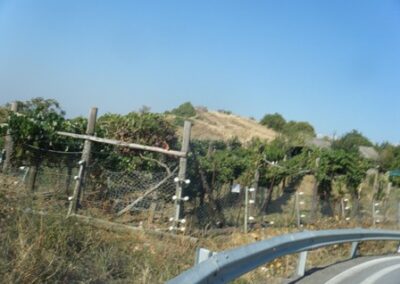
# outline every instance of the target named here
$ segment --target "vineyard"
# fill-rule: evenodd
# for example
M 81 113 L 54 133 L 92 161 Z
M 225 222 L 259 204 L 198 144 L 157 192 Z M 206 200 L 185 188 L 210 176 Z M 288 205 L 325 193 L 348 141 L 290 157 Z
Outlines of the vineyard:
M 267 235 L 275 230 L 302 230 L 306 228 L 321 228 L 363 226 L 381 226 L 396 228 L 400 223 L 400 197 L 398 193 L 399 179 L 389 171 L 400 167 L 400 147 L 388 144 L 374 145 L 355 130 L 334 141 L 324 138 L 324 148 L 309 142 L 316 138 L 312 126 L 304 122 L 284 121 L 277 115 L 267 115 L 257 127 L 264 127 L 274 133 L 273 140 L 260 137 L 224 137 L 218 140 L 190 135 L 192 129 L 213 121 L 200 121 L 207 109 L 196 110 L 189 102 L 164 114 L 152 113 L 145 109 L 123 115 L 107 113 L 97 118 L 97 109 L 92 109 L 88 117 L 67 118 L 59 103 L 50 99 L 35 98 L 29 101 L 7 105 L 0 109 L 2 160 L 2 195 L 21 195 L 21 202 L 15 201 L 16 211 L 45 216 L 79 217 L 89 223 L 104 224 L 109 228 L 128 227 L 173 238 L 177 236 L 207 240 L 209 236 L 241 233 Z M 379 158 L 369 156 L 359 149 L 372 149 L 378 153 Z

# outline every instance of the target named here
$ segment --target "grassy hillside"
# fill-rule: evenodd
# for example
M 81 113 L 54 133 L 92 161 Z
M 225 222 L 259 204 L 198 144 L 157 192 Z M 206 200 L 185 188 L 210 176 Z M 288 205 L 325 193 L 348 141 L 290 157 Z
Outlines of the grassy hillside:
M 263 140 L 270 141 L 274 139 L 277 135 L 276 132 L 261 125 L 256 121 L 251 119 L 242 117 L 232 114 L 214 111 L 208 111 L 197 109 L 196 112 L 196 116 L 189 119 L 193 122 L 192 135 L 192 139 L 207 140 L 222 140 L 226 141 L 236 136 L 241 142 L 245 143 L 249 141 L 253 138 L 259 138 Z

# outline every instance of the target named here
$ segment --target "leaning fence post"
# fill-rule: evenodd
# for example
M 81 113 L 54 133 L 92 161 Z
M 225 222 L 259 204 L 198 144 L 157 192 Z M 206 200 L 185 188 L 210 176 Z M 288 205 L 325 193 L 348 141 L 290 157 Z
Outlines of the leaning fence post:
M 68 198 L 70 202 L 68 211 L 67 216 L 68 217 L 72 214 L 78 213 L 77 212 L 78 206 L 81 193 L 82 182 L 83 180 L 85 169 L 85 161 L 81 160 L 79 163 L 79 170 L 78 175 L 74 178 L 76 181 L 73 194 L 72 196 Z
M 179 229 L 179 224 L 185 222 L 185 220 L 181 220 L 181 213 L 182 215 L 181 209 L 182 201 L 188 200 L 188 197 L 182 198 L 182 189 L 184 183 L 188 184 L 190 181 L 185 179 L 186 177 L 187 161 L 187 157 L 189 150 L 190 139 L 191 131 L 191 122 L 187 121 L 184 122 L 183 137 L 181 151 L 182 152 L 186 153 L 185 157 L 181 157 L 179 163 L 179 171 L 178 176 L 175 180 L 176 184 L 176 192 L 174 197 L 175 211 L 175 215 L 172 219 L 173 225 L 169 228 L 174 231 Z M 184 227 L 180 229 L 183 231 Z
M 96 107 L 92 107 L 89 114 L 87 125 L 86 134 L 89 135 L 94 135 L 98 109 Z M 92 144 L 93 142 L 89 140 L 85 140 L 84 145 L 83 151 L 82 152 L 82 156 L 81 160 L 85 162 L 85 167 L 87 168 L 90 164 L 91 152 Z M 83 180 L 82 182 L 81 191 L 82 191 L 79 197 L 81 202 L 83 197 L 84 187 Z M 86 170 L 83 175 L 82 179 L 85 180 L 86 176 Z
M 8 173 L 10 169 L 11 165 L 11 161 L 14 151 L 14 141 L 13 141 L 10 129 L 8 127 L 7 133 L 5 137 L 5 143 L 4 147 L 5 151 L 5 156 L 3 164 L 2 171 L 4 173 Z M 17 112 L 18 110 L 18 103 L 14 101 L 11 105 L 11 112 Z

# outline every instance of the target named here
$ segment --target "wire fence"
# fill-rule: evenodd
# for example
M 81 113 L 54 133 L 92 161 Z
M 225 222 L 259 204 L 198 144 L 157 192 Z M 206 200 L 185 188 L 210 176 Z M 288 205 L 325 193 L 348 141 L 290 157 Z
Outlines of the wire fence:
M 375 194 L 371 185 L 366 181 L 363 186 L 364 190 L 356 197 L 346 194 L 315 198 L 313 192 L 315 184 L 311 181 L 304 184 L 277 185 L 272 187 L 254 187 L 236 184 L 226 184 L 202 194 L 193 190 L 190 183 L 184 185 L 182 211 L 183 219 L 188 232 L 193 233 L 210 229 L 233 228 L 248 231 L 259 228 L 278 227 L 296 227 L 300 230 L 304 227 L 318 224 L 321 228 L 325 225 L 377 227 L 397 227 L 400 223 L 400 196 L 398 188 L 382 185 L 379 194 Z M 170 170 L 146 170 L 116 171 L 104 166 L 104 157 L 98 155 L 87 169 L 83 183 L 83 190 L 80 202 L 79 214 L 124 224 L 162 230 L 169 230 L 176 208 L 177 167 Z M 2 175 L 2 185 L 16 192 L 26 192 L 33 194 L 32 201 L 28 206 L 33 210 L 49 211 L 66 214 L 75 185 L 79 167 L 80 154 L 47 153 L 46 161 L 27 160 L 16 163 L 7 176 Z M 43 150 L 36 150 L 43 154 Z
M 296 186 L 283 188 L 277 185 L 274 189 L 264 187 L 254 188 L 235 185 L 225 188 L 213 197 L 212 196 L 202 202 L 198 199 L 193 201 L 186 211 L 187 218 L 192 221 L 193 227 L 198 229 L 231 227 L 240 228 L 245 231 L 255 229 L 273 227 L 296 227 L 300 230 L 312 226 L 320 228 L 336 226 L 341 227 L 357 226 L 362 227 L 385 227 L 396 228 L 400 226 L 400 193 L 398 188 L 394 188 L 382 195 L 377 199 L 372 195 L 373 190 L 364 185 L 366 193 L 355 198 L 348 194 L 323 198 L 318 195 L 316 199 L 313 194 L 314 184 L 307 187 Z M 248 190 L 248 198 L 245 197 Z
M 120 223 L 136 225 L 156 226 L 159 228 L 168 228 L 168 220 L 173 214 L 174 206 L 173 197 L 175 193 L 176 187 L 174 180 L 175 169 L 171 173 L 163 172 L 131 171 L 116 172 L 108 170 L 102 170 L 100 176 L 89 172 L 85 179 L 82 201 L 82 209 L 79 213 L 98 218 L 105 218 Z

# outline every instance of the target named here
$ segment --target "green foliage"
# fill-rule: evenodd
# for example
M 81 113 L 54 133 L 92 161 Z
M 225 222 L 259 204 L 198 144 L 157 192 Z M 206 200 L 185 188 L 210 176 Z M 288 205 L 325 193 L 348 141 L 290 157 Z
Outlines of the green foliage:
M 304 140 L 309 139 L 307 138 L 315 137 L 315 131 L 313 126 L 307 122 L 302 122 L 290 121 L 284 126 L 283 133 L 290 139 L 295 141 L 304 142 Z
M 285 158 L 286 154 L 289 149 L 289 147 L 285 140 L 280 137 L 279 137 L 266 144 L 264 151 L 265 158 L 269 160 L 270 161 L 281 161 Z
M 170 111 L 170 113 L 181 117 L 188 118 L 192 117 L 196 115 L 196 111 L 192 104 L 189 102 L 185 102 L 176 108 Z
M 394 169 L 400 168 L 400 146 L 395 146 L 388 143 L 385 143 L 379 146 L 379 148 L 380 158 L 381 156 L 380 163 L 380 167 L 382 171 L 386 171 Z
M 259 173 L 259 186 L 269 186 L 274 180 L 276 184 L 283 178 L 286 173 L 285 171 L 276 171 L 281 167 L 270 167 L 270 161 L 280 161 L 285 157 L 286 145 L 284 140 L 277 139 L 269 143 L 256 139 L 252 140 L 248 145 L 242 145 L 236 138 L 226 142 L 220 141 L 192 141 L 191 149 L 193 154 L 189 162 L 189 178 L 192 180 L 190 188 L 192 191 L 192 195 L 207 195 L 209 199 L 211 195 L 220 197 L 224 188 L 229 187 L 234 183 L 239 183 L 243 185 L 251 185 L 254 181 L 254 177 L 257 170 Z
M 189 102 L 185 102 L 176 108 L 170 111 L 165 112 L 165 114 L 172 114 L 175 116 L 173 122 L 175 126 L 177 126 L 181 127 L 184 125 L 184 121 L 189 118 L 193 117 L 196 115 L 196 111 L 192 104 Z
M 4 137 L 6 133 L 7 127 L 6 125 L 8 120 L 9 114 L 9 109 L 6 107 L 0 106 L 0 148 L 1 150 L 4 146 Z
M 57 101 L 40 98 L 36 98 L 26 102 L 19 102 L 19 113 L 23 115 L 11 114 L 8 123 L 8 127 L 3 127 L 3 133 L 9 128 L 15 142 L 15 155 L 12 160 L 16 164 L 48 163 L 61 165 L 66 162 L 70 165 L 76 161 L 66 156 L 47 155 L 47 151 L 76 152 L 81 152 L 83 145 L 82 141 L 59 135 L 55 132 L 63 131 L 81 134 L 86 132 L 87 118 L 79 117 L 65 120 L 63 111 Z M 160 147 L 167 149 L 175 149 L 179 146 L 175 127 L 168 122 L 163 115 L 145 112 L 137 113 L 133 112 L 126 115 L 106 114 L 98 119 L 95 131 L 98 137 L 106 137 L 129 142 Z M 159 168 L 158 164 L 150 159 L 158 160 L 161 155 L 130 150 L 125 148 L 115 148 L 109 145 L 94 142 L 92 149 L 94 159 L 104 166 L 114 169 L 142 169 Z M 145 161 L 142 157 L 150 158 Z M 165 158 L 168 163 L 170 158 Z M 79 158 L 78 154 L 75 158 Z
M 275 114 L 267 114 L 261 119 L 260 124 L 261 124 L 267 127 L 276 130 L 274 131 L 282 132 L 286 124 L 286 121 L 282 115 L 278 113 L 273 113 Z
M 371 165 L 357 153 L 351 152 L 347 152 L 341 149 L 337 150 L 325 150 L 319 151 L 318 161 L 315 168 L 315 175 L 318 181 L 324 186 L 323 190 L 329 194 L 334 180 L 342 180 L 351 194 L 355 195 L 358 187 L 365 177 L 366 176 L 366 172 Z
M 321 193 L 330 194 L 334 182 L 338 180 L 343 181 L 347 189 L 354 192 L 363 178 L 369 165 L 352 149 L 353 145 L 370 145 L 369 141 L 355 130 L 340 139 L 333 150 L 304 149 L 297 155 L 286 160 L 286 155 L 291 149 L 289 145 L 296 145 L 300 141 L 315 135 L 314 129 L 309 123 L 292 121 L 286 122 L 280 114 L 265 115 L 262 123 L 276 129 L 280 129 L 285 134 L 268 143 L 255 139 L 244 146 L 236 137 L 228 141 L 193 141 L 191 147 L 193 153 L 189 158 L 188 175 L 191 180 L 190 190 L 192 195 L 202 195 L 218 193 L 236 181 L 247 186 L 254 182 L 255 172 L 259 173 L 259 185 L 267 187 L 278 183 L 285 177 L 298 178 L 306 174 L 314 174 L 319 182 Z M 54 160 L 28 148 L 31 146 L 46 150 L 67 151 L 78 152 L 82 150 L 82 143 L 74 139 L 57 135 L 58 130 L 77 133 L 85 133 L 87 119 L 80 117 L 65 120 L 64 113 L 56 101 L 37 98 L 27 102 L 21 102 L 22 116 L 13 114 L 8 121 L 16 146 L 17 160 L 32 161 L 39 158 L 49 163 L 61 164 L 67 162 L 60 158 Z M 98 119 L 96 127 L 96 135 L 122 141 L 160 147 L 166 149 L 178 149 L 179 145 L 175 126 L 169 122 L 164 115 L 143 111 L 133 112 L 126 115 L 106 114 Z M 156 171 L 165 170 L 165 167 L 174 168 L 178 159 L 151 152 L 146 152 L 94 143 L 92 157 L 100 166 L 114 170 L 137 170 Z M 382 168 L 400 167 L 400 148 L 387 145 L 380 148 L 383 154 Z M 186 103 L 171 111 L 180 118 L 196 115 L 191 103 Z
M 153 146 L 168 148 L 176 146 L 177 140 L 175 132 L 175 127 L 168 122 L 163 115 L 152 113 L 140 113 L 132 112 L 126 115 L 110 114 L 106 114 L 98 119 L 98 124 L 103 130 L 106 137 L 123 141 Z
M 56 131 L 62 130 L 64 123 L 65 123 L 64 112 L 56 101 L 39 98 L 36 98 L 26 102 L 19 102 L 19 114 L 11 113 L 8 123 L 8 127 L 15 143 L 15 153 L 14 162 L 17 160 L 32 163 L 33 160 L 45 160 L 46 157 L 42 157 L 35 151 L 32 149 L 37 148 L 48 150 L 64 150 L 66 146 L 62 138 L 57 135 Z
M 390 170 L 399 169 L 400 169 L 400 146 L 395 146 L 389 143 L 383 143 L 383 144 L 379 146 L 380 159 L 379 164 L 380 169 L 382 172 L 386 172 Z M 400 177 L 390 177 L 390 181 L 394 184 L 396 185 L 400 185 Z
M 137 111 L 142 114 L 146 113 L 150 113 L 151 109 L 149 106 L 144 105 Z
M 291 121 L 287 122 L 282 115 L 278 113 L 272 114 L 267 114 L 261 119 L 260 124 L 264 125 L 281 133 L 285 135 L 292 144 L 302 144 L 308 139 L 315 136 L 315 131 L 312 125 L 307 122 L 303 122 Z
M 9 113 L 9 108 L 5 106 L 0 106 L 0 124 L 6 123 L 8 119 Z
M 170 123 L 163 115 L 152 113 L 138 113 L 132 112 L 126 115 L 110 114 L 106 114 L 98 119 L 98 126 L 102 133 L 105 137 L 126 142 L 134 143 L 151 146 L 160 147 L 166 149 L 178 149 L 178 141 L 175 126 Z M 151 159 L 159 159 L 161 156 L 155 153 L 139 151 L 126 148 L 116 148 L 113 153 L 108 152 L 109 154 L 106 162 L 107 166 L 116 169 L 145 169 L 149 170 L 155 167 L 159 167 L 156 163 L 148 160 L 144 160 L 143 157 Z M 164 157 L 168 162 L 172 159 Z M 104 148 L 102 152 L 107 152 Z
M 336 149 L 341 149 L 347 151 L 358 152 L 358 147 L 361 146 L 373 146 L 373 144 L 364 136 L 359 132 L 356 130 L 352 130 L 344 135 L 333 143 L 332 147 Z
M 247 151 L 240 144 L 234 143 L 230 144 L 216 143 L 215 145 L 211 144 L 208 145 L 203 142 L 196 142 L 191 148 L 198 153 L 198 159 L 200 166 L 206 174 L 210 183 L 213 188 L 222 186 L 224 183 L 228 183 L 238 178 L 245 169 L 247 160 L 246 155 Z M 210 153 L 206 153 L 211 150 L 205 148 L 206 145 L 212 149 Z

